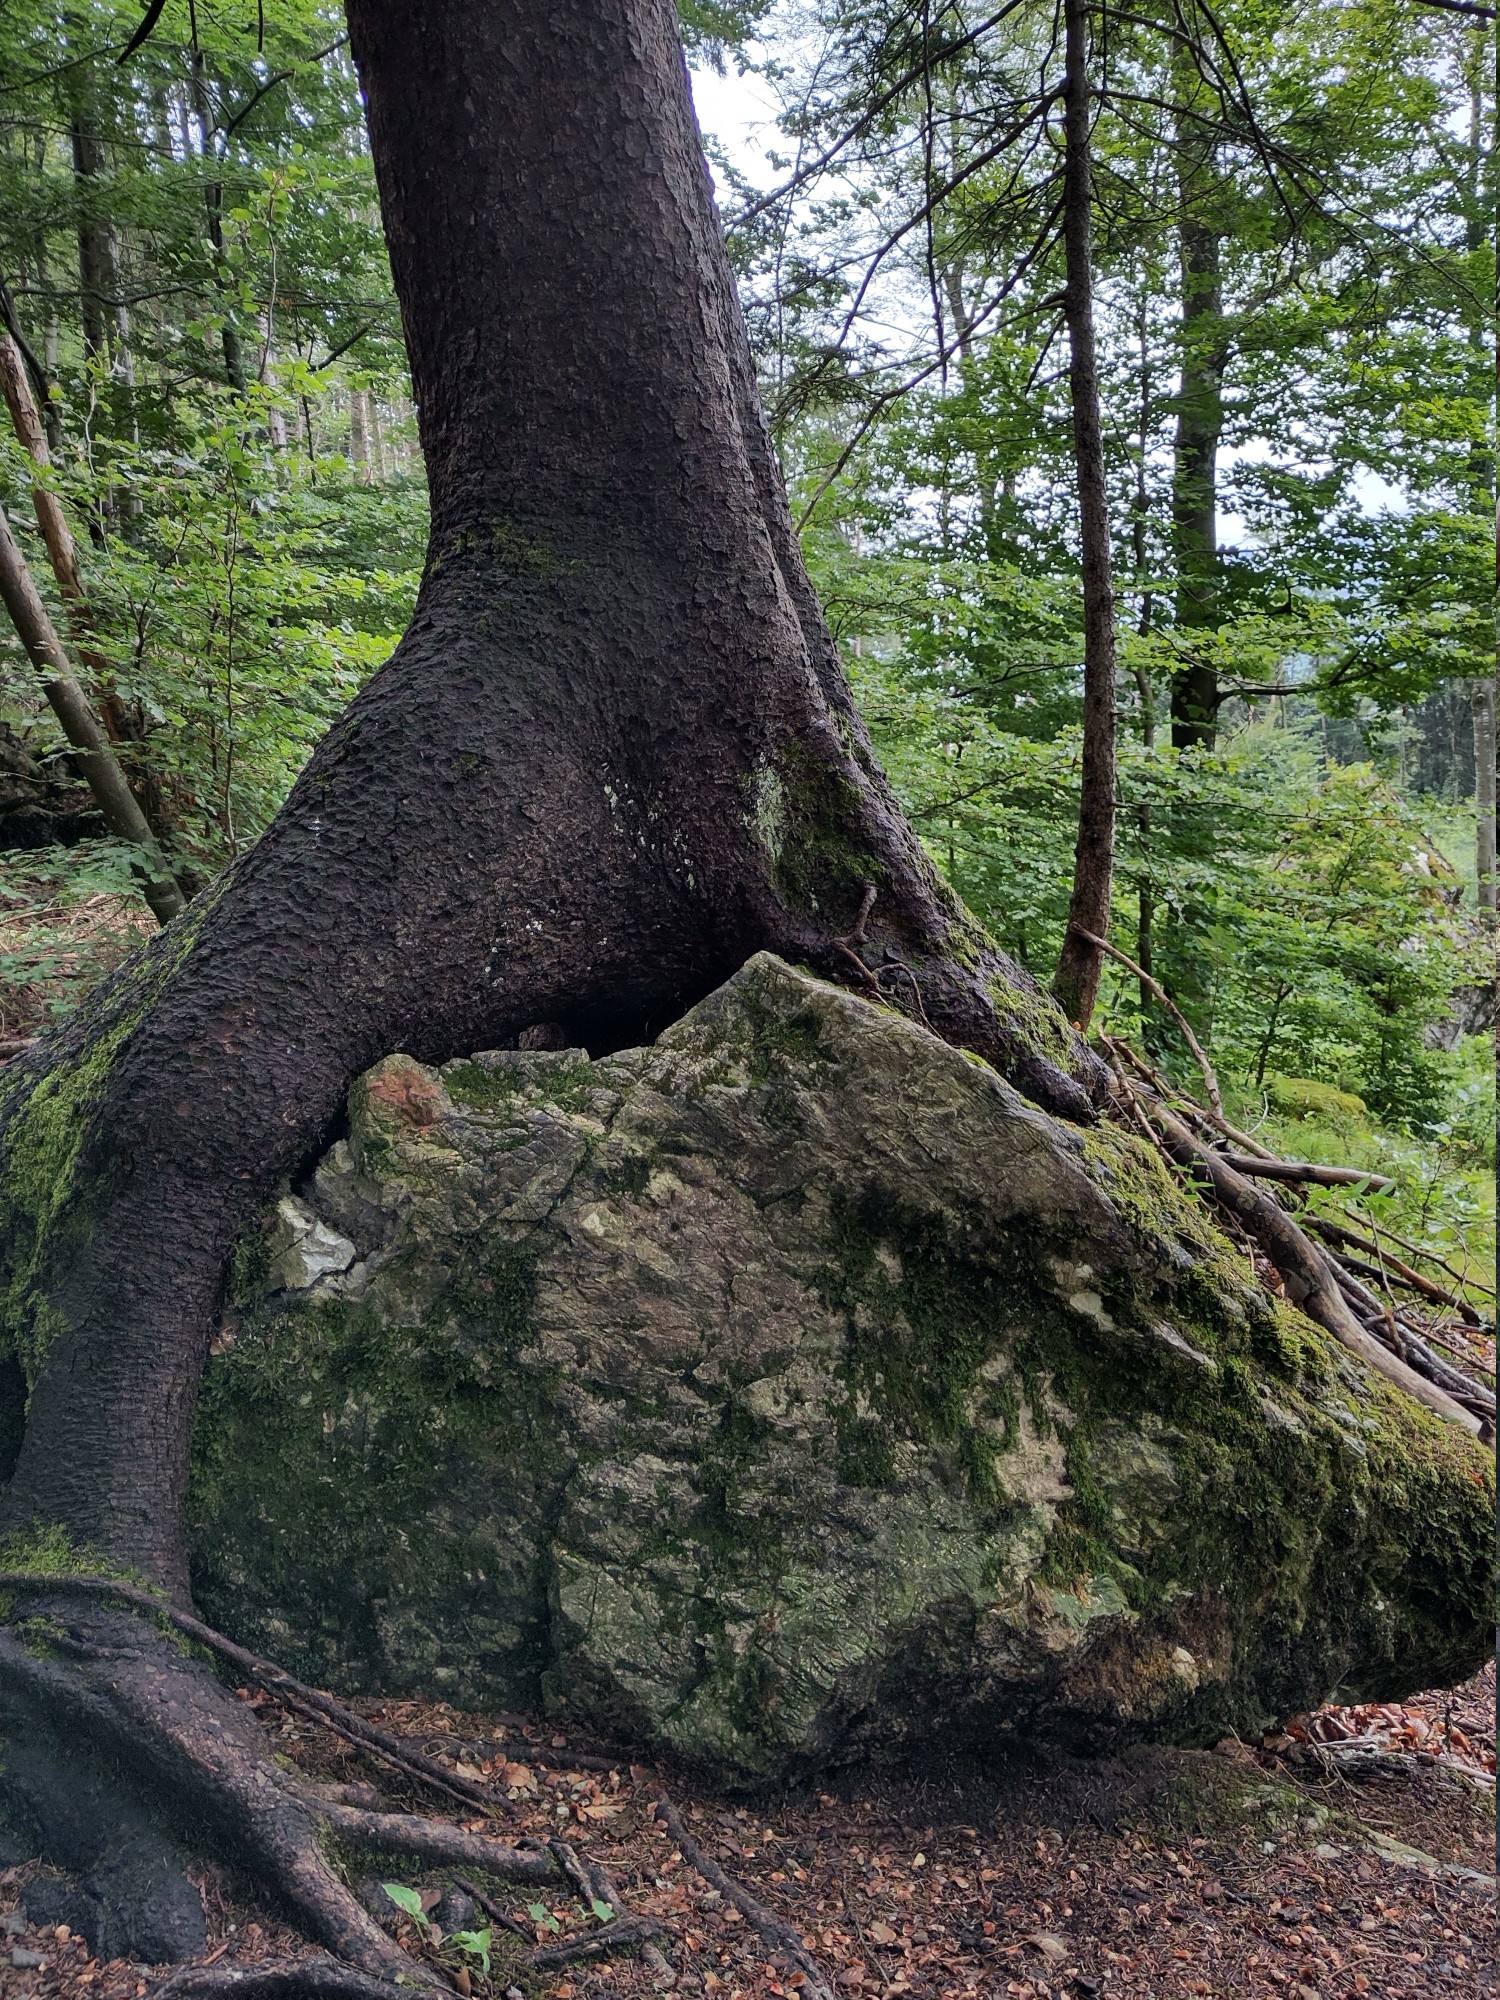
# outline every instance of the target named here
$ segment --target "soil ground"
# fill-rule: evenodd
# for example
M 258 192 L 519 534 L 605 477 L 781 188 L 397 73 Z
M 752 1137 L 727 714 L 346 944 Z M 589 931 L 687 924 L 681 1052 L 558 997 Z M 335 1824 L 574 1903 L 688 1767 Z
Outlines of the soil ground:
M 563 1837 L 608 1868 L 628 1908 L 661 1922 L 654 1944 L 610 1959 L 538 1974 L 521 1939 L 495 1928 L 490 1978 L 460 1948 L 424 1941 L 373 1881 L 364 1888 L 409 1945 L 455 1972 L 458 1990 L 519 2000 L 629 2000 L 673 1993 L 719 2000 L 793 2000 L 803 1980 L 686 1861 L 651 1809 L 664 1786 L 706 1852 L 798 1931 L 839 1994 L 881 2000 L 1043 2000 L 1108 1995 L 1111 1999 L 1414 2000 L 1495 1992 L 1494 1774 L 1495 1680 L 1493 1665 L 1469 1685 L 1392 1704 L 1295 1717 L 1261 1744 L 1030 1764 L 983 1777 L 958 1769 L 855 1782 L 770 1803 L 724 1801 L 677 1775 L 624 1763 L 600 1771 L 569 1768 L 570 1756 L 600 1748 L 538 1719 L 463 1715 L 443 1706 L 361 1703 L 390 1730 L 502 1788 L 511 1809 L 494 1829 L 506 1836 Z M 31 1868 L 0 1873 L 0 1993 L 7 2000 L 150 2000 L 168 1969 L 93 1960 L 79 1938 L 28 1930 L 18 1909 Z M 202 1875 L 215 1964 L 248 1965 L 305 1948 L 228 1870 Z M 381 1783 L 389 1800 L 425 1812 L 430 1806 L 338 1741 L 256 1697 L 278 1748 L 319 1778 Z M 498 1902 L 541 1945 L 597 1929 L 597 1918 L 559 1893 L 529 1907 L 522 1891 L 503 1889 Z M 434 1911 L 448 1930 L 483 1927 L 487 1919 L 447 1902 Z M 397 1877 L 429 1896 L 452 1887 L 439 1873 Z

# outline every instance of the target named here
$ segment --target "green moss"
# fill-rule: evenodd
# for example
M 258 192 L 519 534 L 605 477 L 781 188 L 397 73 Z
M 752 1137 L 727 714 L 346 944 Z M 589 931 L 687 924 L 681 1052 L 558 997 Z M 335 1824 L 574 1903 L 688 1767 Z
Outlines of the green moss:
M 992 972 L 988 981 L 988 991 L 997 1013 L 1027 1049 L 1067 1072 L 1073 1056 L 1073 1032 L 1061 1008 L 1046 993 L 1023 986 Z
M 941 1225 L 933 1218 L 871 1189 L 856 1201 L 834 1202 L 829 1262 L 816 1281 L 823 1298 L 845 1314 L 846 1348 L 840 1372 L 848 1397 L 836 1420 L 840 1476 L 852 1484 L 883 1486 L 893 1481 L 903 1443 L 933 1447 L 946 1457 L 981 1510 L 991 1510 L 999 1497 L 994 1472 L 995 1454 L 1014 1442 L 1019 1418 L 1018 1389 L 1004 1374 L 985 1375 L 985 1363 L 1010 1347 L 1024 1319 L 1052 1313 L 1040 1290 L 1022 1281 L 1011 1283 L 955 1254 Z
M 513 579 L 548 581 L 577 567 L 577 562 L 563 557 L 547 539 L 526 532 L 509 519 L 499 517 L 487 523 L 462 528 L 450 533 L 429 561 L 430 574 L 479 569 L 489 578 L 497 567 Z
M 21 1100 L 5 1106 L 5 1164 L 0 1180 L 0 1354 L 14 1353 L 32 1381 L 64 1324 L 45 1293 L 47 1270 L 65 1265 L 88 1242 L 92 1225 L 88 1192 L 77 1184 L 78 1165 L 117 1058 L 140 1019 L 192 947 L 221 890 L 216 888 L 197 899 L 191 910 L 129 961 L 88 1005 L 75 1045 L 36 1081 Z
M 824 912 L 857 906 L 857 893 L 866 882 L 879 886 L 887 875 L 883 864 L 863 849 L 853 833 L 863 818 L 863 802 L 857 788 L 823 756 L 800 742 L 783 747 L 773 766 L 762 767 L 755 781 L 750 812 L 771 860 L 773 882 L 789 908 Z
M 0 1569 L 43 1577 L 122 1574 L 94 1551 L 76 1544 L 65 1529 L 50 1523 L 24 1533 L 0 1539 Z
M 529 1097 L 544 1100 L 549 1106 L 566 1111 L 584 1110 L 600 1086 L 589 1059 L 575 1055 L 539 1053 L 516 1062 L 495 1066 L 471 1060 L 459 1060 L 443 1066 L 441 1080 L 456 1104 L 480 1113 L 500 1114 L 513 1109 L 518 1101 Z
M 230 1304 L 238 1308 L 250 1307 L 263 1296 L 269 1286 L 272 1257 L 272 1230 L 268 1220 L 251 1229 L 241 1238 L 231 1258 L 226 1285 L 226 1296 Z
M 1368 1128 L 1368 1112 L 1363 1098 L 1314 1079 L 1292 1078 L 1272 1074 L 1267 1079 L 1267 1088 L 1272 1107 L 1283 1116 L 1326 1123 L 1346 1135 Z
M 388 1325 L 365 1304 L 325 1297 L 262 1309 L 232 1348 L 213 1357 L 203 1382 L 189 1506 L 196 1592 L 206 1611 L 302 1671 L 375 1687 L 392 1672 L 384 1608 L 421 1602 L 424 1628 L 410 1642 L 453 1654 L 468 1644 L 476 1676 L 488 1672 L 526 1698 L 541 1667 L 546 1615 L 544 1577 L 506 1574 L 509 1595 L 531 1596 L 530 1626 L 480 1637 L 488 1575 L 513 1562 L 560 1489 L 567 1468 L 555 1371 L 521 1357 L 531 1331 L 536 1257 L 524 1244 L 488 1243 L 481 1262 L 460 1264 L 450 1285 L 416 1325 Z M 446 1502 L 462 1486 L 472 1530 L 453 1529 Z M 498 1543 L 487 1522 L 506 1520 L 506 1540 Z M 490 1508 L 472 1505 L 476 1491 L 491 1495 Z

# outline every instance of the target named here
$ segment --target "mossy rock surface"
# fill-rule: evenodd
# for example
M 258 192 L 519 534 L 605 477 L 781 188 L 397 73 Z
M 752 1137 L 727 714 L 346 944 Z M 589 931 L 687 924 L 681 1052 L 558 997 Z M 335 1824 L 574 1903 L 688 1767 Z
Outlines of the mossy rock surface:
M 736 1783 L 782 1782 L 839 1762 L 916 1753 L 933 1733 L 984 1754 L 1017 1733 L 1082 1747 L 1136 1737 L 1198 1743 L 1344 1690 L 1377 1698 L 1471 1673 L 1486 1655 L 1493 1488 L 1490 1454 L 1389 1389 L 1256 1288 L 1139 1141 L 1052 1122 L 983 1066 L 902 1017 L 761 955 L 650 1047 L 591 1062 L 580 1053 L 485 1053 L 435 1071 L 393 1055 L 352 1090 L 348 1133 L 240 1251 L 232 1303 L 203 1387 L 193 1505 L 196 1594 L 214 1622 L 324 1684 L 508 1707 L 560 1701 L 618 1741 L 676 1751 Z

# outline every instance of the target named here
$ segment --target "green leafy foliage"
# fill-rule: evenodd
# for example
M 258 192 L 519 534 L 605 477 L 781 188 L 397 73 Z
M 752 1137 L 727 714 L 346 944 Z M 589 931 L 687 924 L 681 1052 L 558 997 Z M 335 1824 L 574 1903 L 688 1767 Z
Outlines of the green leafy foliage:
M 1485 1237 L 1493 1122 L 1482 1040 L 1488 931 L 1475 907 L 1472 697 L 1493 671 L 1492 77 L 1475 23 L 1385 0 L 1317 0 L 1299 9 L 1237 1 L 1191 19 L 1143 5 L 1111 17 L 1095 130 L 1098 327 L 1117 583 L 1122 727 L 1113 937 L 1161 979 L 1210 1051 L 1240 1116 L 1287 1144 L 1393 1173 L 1402 1231 L 1453 1230 L 1463 1256 Z M 61 628 L 68 626 L 29 503 L 39 476 L 58 493 L 82 553 L 91 679 L 122 719 L 122 752 L 181 872 L 205 884 L 266 826 L 327 725 L 396 646 L 414 603 L 427 532 L 426 490 L 355 78 L 334 0 L 278 0 L 261 29 L 224 0 L 171 11 L 122 67 L 115 60 L 141 18 L 134 0 L 14 1 L 0 12 L 0 277 L 5 315 L 28 349 L 54 463 L 42 476 L 0 425 L 0 497 Z M 785 105 L 771 164 L 792 192 L 768 203 L 719 156 L 716 169 L 765 393 L 812 573 L 891 779 L 938 866 L 1005 945 L 1045 983 L 1056 962 L 1069 889 L 1077 802 L 1082 649 L 1069 400 L 1059 338 L 1054 15 L 1031 0 L 979 34 L 979 13 L 824 0 L 796 10 L 687 0 L 679 11 L 692 61 L 752 68 Z M 0 849 L 0 1033 L 21 1037 L 62 1012 L 141 938 L 126 853 L 86 824 L 70 846 Z M 1217 546 L 1206 559 L 1209 615 L 1187 616 L 1176 453 L 1190 365 L 1215 369 Z M 0 737 L 72 803 L 88 803 L 28 663 L 0 629 Z M 1192 1074 L 1172 1019 L 1113 964 L 1103 1014 L 1172 1073 Z M 1170 748 L 1169 702 L 1189 670 L 1209 671 L 1223 696 L 1212 750 Z M 1190 323 L 1180 269 L 1189 227 L 1213 238 L 1218 291 Z

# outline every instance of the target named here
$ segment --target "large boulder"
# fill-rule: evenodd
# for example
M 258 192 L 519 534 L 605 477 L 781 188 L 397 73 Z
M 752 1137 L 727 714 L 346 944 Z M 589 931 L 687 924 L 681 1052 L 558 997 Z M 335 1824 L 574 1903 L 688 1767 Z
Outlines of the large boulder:
M 675 1751 L 733 1782 L 785 1781 L 838 1761 L 1042 1737 L 1081 1747 L 1136 1735 L 1200 1741 L 1344 1690 L 1377 1698 L 1470 1673 L 1487 1654 L 1493 1475 L 1489 1454 L 1376 1379 L 1260 1288 L 1141 1141 L 1054 1123 L 981 1064 L 899 1015 L 761 955 L 654 1044 L 611 1056 L 495 1051 L 433 1069 L 391 1055 L 353 1087 L 347 1132 L 244 1247 L 202 1398 L 193 1507 L 197 1596 L 216 1623 L 325 1685 L 435 1695 L 473 1706 L 559 1704 L 620 1742 Z

